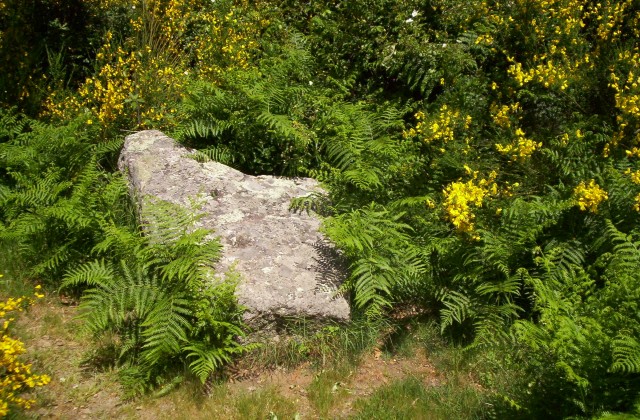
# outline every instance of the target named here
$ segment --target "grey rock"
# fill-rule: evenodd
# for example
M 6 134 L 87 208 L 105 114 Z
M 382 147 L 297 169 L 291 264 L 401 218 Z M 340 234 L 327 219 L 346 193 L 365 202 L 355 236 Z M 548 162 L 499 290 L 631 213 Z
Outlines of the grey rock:
M 223 256 L 216 266 L 216 272 L 221 273 L 232 267 L 242 276 L 236 292 L 240 304 L 246 307 L 245 320 L 251 325 L 264 327 L 283 318 L 306 318 L 313 321 L 335 320 L 346 321 L 350 316 L 349 306 L 345 298 L 335 292 L 345 276 L 337 252 L 319 231 L 320 221 L 312 215 L 289 212 L 290 200 L 320 190 L 317 181 L 307 178 L 285 178 L 270 176 L 250 176 L 217 162 L 200 163 L 190 157 L 193 151 L 181 146 L 160 131 L 148 130 L 127 136 L 119 161 L 119 169 L 127 174 L 130 188 L 140 206 L 144 206 L 144 197 L 149 196 L 184 206 L 196 197 L 201 201 L 204 216 L 199 223 L 219 236 L 223 247 Z

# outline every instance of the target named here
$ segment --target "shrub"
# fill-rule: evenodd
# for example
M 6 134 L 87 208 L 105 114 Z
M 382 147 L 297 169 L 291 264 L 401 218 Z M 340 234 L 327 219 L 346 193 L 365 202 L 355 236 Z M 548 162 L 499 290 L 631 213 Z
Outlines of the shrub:
M 119 15 L 117 19 L 110 19 L 101 35 L 103 41 L 95 57 L 95 73 L 86 78 L 77 88 L 62 89 L 58 86 L 50 86 L 44 114 L 57 120 L 66 120 L 81 114 L 87 124 L 98 124 L 107 138 L 117 133 L 119 129 L 171 128 L 181 119 L 177 105 L 183 98 L 185 86 L 193 77 L 216 83 L 224 72 L 235 69 L 247 69 L 251 58 L 255 53 L 258 33 L 262 24 L 251 15 L 239 14 L 235 6 L 199 0 L 169 1 L 157 0 L 139 1 L 87 2 L 94 14 Z
M 15 318 L 16 312 L 20 312 L 33 303 L 34 298 L 23 296 L 16 298 L 10 298 L 0 303 L 0 319 L 3 323 L 0 329 L 0 416 L 5 416 L 11 411 L 18 409 L 30 409 L 36 400 L 22 395 L 35 388 L 47 385 L 51 381 L 49 376 L 32 373 L 31 364 L 22 362 L 20 356 L 26 352 L 24 343 L 10 336 L 10 327 Z M 39 299 L 45 296 L 39 292 L 41 286 L 36 286 L 34 296 Z

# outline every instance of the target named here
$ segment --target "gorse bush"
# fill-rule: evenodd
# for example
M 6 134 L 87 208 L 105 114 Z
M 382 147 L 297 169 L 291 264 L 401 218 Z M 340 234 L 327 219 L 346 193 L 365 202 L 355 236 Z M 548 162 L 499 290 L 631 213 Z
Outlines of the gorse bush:
M 106 16 L 104 24 L 107 30 L 95 57 L 96 71 L 73 89 L 57 89 L 49 86 L 49 95 L 45 103 L 45 115 L 63 120 L 81 114 L 88 125 L 97 124 L 109 134 L 121 128 L 171 128 L 180 119 L 176 105 L 183 98 L 186 83 L 193 78 L 216 82 L 224 72 L 237 68 L 246 69 L 250 58 L 255 52 L 260 28 L 265 23 L 244 15 L 237 16 L 233 5 L 214 6 L 211 2 L 198 0 L 182 1 L 144 0 L 140 1 L 86 2 L 93 14 Z
M 0 4 L 0 61 L 4 70 L 0 78 L 0 104 L 4 107 L 19 106 L 21 110 L 33 115 L 37 114 L 41 107 L 41 102 L 46 95 L 45 87 L 49 83 L 57 88 L 76 86 L 78 81 L 93 71 L 92 63 L 95 47 L 101 38 L 104 25 L 103 16 L 95 12 L 94 2 L 77 1 L 37 0 L 26 2 L 3 0 Z
M 29 409 L 36 403 L 34 399 L 22 395 L 37 387 L 46 386 L 51 379 L 47 374 L 40 375 L 32 372 L 31 365 L 20 360 L 22 354 L 26 352 L 23 342 L 10 336 L 11 323 L 15 320 L 16 312 L 20 312 L 35 302 L 32 297 L 22 296 L 18 298 L 9 298 L 5 301 L 0 302 L 0 317 L 3 321 L 0 332 L 0 416 L 4 417 L 18 408 Z M 39 292 L 39 284 L 35 289 L 34 297 L 39 299 L 45 296 Z

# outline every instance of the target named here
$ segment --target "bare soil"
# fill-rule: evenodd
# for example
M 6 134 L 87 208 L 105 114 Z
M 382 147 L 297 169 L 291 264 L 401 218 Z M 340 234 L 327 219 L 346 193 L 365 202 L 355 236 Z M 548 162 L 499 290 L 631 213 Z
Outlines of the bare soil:
M 273 407 L 292 406 L 301 419 L 319 418 L 317 404 L 309 396 L 311 384 L 324 373 L 305 364 L 293 369 L 276 369 L 253 372 L 250 378 L 229 381 L 219 386 L 208 397 L 194 385 L 183 386 L 160 398 L 144 397 L 134 400 L 125 400 L 114 369 L 97 370 L 94 366 L 83 364 L 90 350 L 89 339 L 78 332 L 81 321 L 77 319 L 77 308 L 54 301 L 37 303 L 17 321 L 14 331 L 23 339 L 28 350 L 28 356 L 34 363 L 34 372 L 50 374 L 52 380 L 50 384 L 38 390 L 35 396 L 39 404 L 27 413 L 34 418 L 69 419 L 133 418 L 137 419 L 186 418 L 239 418 L 237 406 L 240 400 L 249 401 L 260 396 L 270 404 L 269 398 L 274 399 Z M 354 402 L 371 395 L 378 388 L 397 380 L 409 377 L 417 378 L 426 385 L 435 386 L 444 381 L 422 351 L 410 357 L 390 357 L 376 348 L 373 352 L 363 355 L 358 366 L 349 366 L 332 374 L 337 378 L 332 390 L 340 390 L 341 397 L 332 402 L 329 414 L 329 418 L 345 418 L 352 414 Z

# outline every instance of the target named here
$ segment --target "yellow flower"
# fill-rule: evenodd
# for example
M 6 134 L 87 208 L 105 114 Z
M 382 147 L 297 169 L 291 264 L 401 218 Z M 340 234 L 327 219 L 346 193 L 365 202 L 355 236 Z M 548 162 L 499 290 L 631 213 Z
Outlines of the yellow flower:
M 466 182 L 459 181 L 449 184 L 443 191 L 444 195 L 444 199 L 443 203 L 447 218 L 454 226 L 458 232 L 468 233 L 472 239 L 478 240 L 479 236 L 474 233 L 475 226 L 474 225 L 475 215 L 472 208 L 481 208 L 485 197 L 497 194 L 497 184 L 493 181 L 497 176 L 497 172 L 492 171 L 488 178 L 478 178 L 478 171 L 472 172 L 470 166 L 464 165 L 465 171 L 474 178 Z
M 587 183 L 583 180 L 574 190 L 574 195 L 577 201 L 577 204 L 582 211 L 589 211 L 593 213 L 597 213 L 598 207 L 599 204 L 608 199 L 608 194 L 596 183 L 594 179 L 592 179 Z
M 37 386 L 43 386 L 50 382 L 50 378 L 46 375 L 36 375 L 31 372 L 31 365 L 21 362 L 18 357 L 25 353 L 25 348 L 24 343 L 11 337 L 7 334 L 10 323 L 14 319 L 12 317 L 3 321 L 3 328 L 0 333 L 0 416 L 5 416 L 8 412 L 9 404 L 26 409 L 28 409 L 36 402 L 32 399 L 28 399 L 20 397 L 21 393 Z M 9 313 L 15 311 L 20 311 L 24 305 L 32 303 L 32 299 L 28 299 L 24 297 L 18 298 L 9 298 L 5 301 L 0 302 L 1 316 L 4 317 Z
M 525 138 L 525 134 L 521 128 L 517 128 L 515 131 L 516 138 L 516 142 L 508 145 L 495 144 L 496 150 L 502 154 L 511 156 L 510 160 L 514 161 L 518 160 L 522 162 L 531 156 L 534 152 L 542 147 L 542 143 L 533 141 L 533 140 Z
M 448 142 L 454 140 L 456 131 L 467 130 L 471 127 L 472 117 L 468 115 L 462 118 L 459 111 L 449 109 L 448 105 L 443 105 L 435 116 L 432 117 L 430 122 L 425 121 L 425 114 L 422 112 L 417 112 L 414 116 L 418 122 L 415 127 L 403 132 L 404 138 L 414 137 L 418 137 L 426 143 L 431 143 L 435 141 Z

